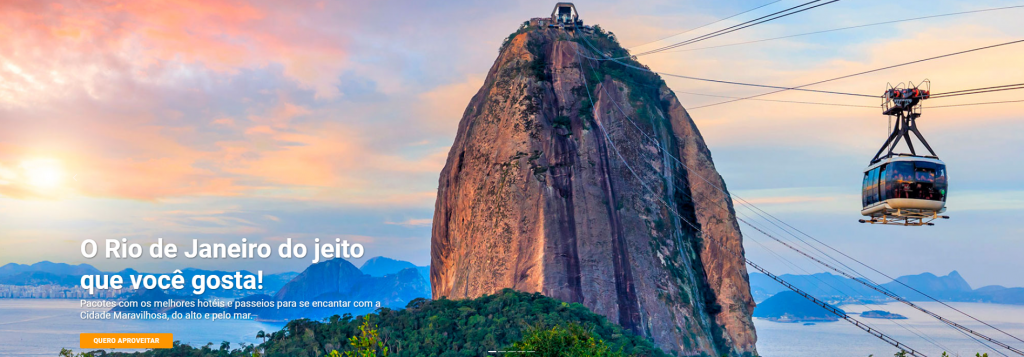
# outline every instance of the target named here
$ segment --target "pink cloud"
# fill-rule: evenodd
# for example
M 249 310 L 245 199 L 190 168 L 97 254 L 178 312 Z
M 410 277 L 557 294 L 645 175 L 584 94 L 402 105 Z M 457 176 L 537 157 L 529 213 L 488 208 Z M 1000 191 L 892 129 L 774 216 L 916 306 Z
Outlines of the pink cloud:
M 285 75 L 328 96 L 336 94 L 334 84 L 347 59 L 345 47 L 349 39 L 335 31 L 325 31 L 311 25 L 302 10 L 316 5 L 290 2 L 288 9 L 276 8 L 276 4 L 256 4 L 227 0 L 130 1 L 124 2 L 95 0 L 54 2 L 47 5 L 41 2 L 19 1 L 0 3 L 0 15 L 5 19 L 0 25 L 0 55 L 25 72 L 17 76 L 24 90 L 43 90 L 61 82 L 60 76 L 87 82 L 111 70 L 141 77 L 156 75 L 151 69 L 166 67 L 168 62 L 202 66 L 218 72 L 231 72 L 241 68 L 255 68 L 275 64 L 283 64 Z M 84 72 L 77 70 L 83 67 L 92 69 Z

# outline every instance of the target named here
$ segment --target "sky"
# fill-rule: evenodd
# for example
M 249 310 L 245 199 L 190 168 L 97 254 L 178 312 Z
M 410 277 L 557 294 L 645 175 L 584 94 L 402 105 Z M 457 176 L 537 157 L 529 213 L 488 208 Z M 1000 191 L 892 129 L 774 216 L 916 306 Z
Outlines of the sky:
M 0 264 L 49 261 L 90 264 L 111 272 L 128 267 L 154 272 L 186 267 L 299 272 L 310 259 L 222 261 L 82 258 L 78 245 L 85 239 L 123 238 L 146 245 L 160 238 L 183 245 L 196 238 L 209 242 L 268 242 L 340 238 L 365 245 L 365 258 L 382 255 L 423 265 L 429 264 L 430 229 L 438 177 L 465 106 L 481 85 L 503 39 L 528 18 L 549 15 L 553 1 L 356 2 L 338 1 L 208 1 L 0 1 L 0 113 Z M 1021 93 L 1010 91 L 929 101 L 918 125 L 950 170 L 949 219 L 929 228 L 858 225 L 861 172 L 884 139 L 888 122 L 877 108 L 746 101 L 691 110 L 731 191 L 816 238 L 891 275 L 960 272 L 975 288 L 987 285 L 1024 286 L 1023 240 L 1024 166 L 1017 158 L 1024 149 L 1024 103 L 928 109 L 938 105 L 1020 99 Z M 1021 9 L 939 18 L 711 49 L 707 47 L 904 18 L 1015 5 L 1008 1 L 846 0 L 675 50 L 639 57 L 639 61 L 660 72 L 751 83 L 793 86 L 928 57 L 1020 39 L 1024 34 Z M 771 1 L 665 1 L 576 1 L 583 21 L 613 31 L 621 44 L 636 53 L 738 23 L 801 3 L 787 0 L 664 41 L 651 43 Z M 1018 83 L 1024 76 L 1024 43 L 936 60 L 818 85 L 813 89 L 880 94 L 885 84 L 930 79 L 935 92 Z M 748 257 L 778 274 L 823 271 L 803 261 L 755 232 L 745 230 Z M 764 89 L 665 78 L 685 107 L 695 107 L 723 100 L 694 94 L 740 96 L 763 93 Z M 875 106 L 879 100 L 788 91 L 764 98 Z

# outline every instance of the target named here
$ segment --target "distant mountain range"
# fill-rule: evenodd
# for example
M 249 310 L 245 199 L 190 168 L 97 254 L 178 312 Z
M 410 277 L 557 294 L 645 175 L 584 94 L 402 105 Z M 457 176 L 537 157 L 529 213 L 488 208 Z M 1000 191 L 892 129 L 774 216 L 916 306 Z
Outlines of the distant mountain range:
M 912 301 L 931 300 L 923 295 L 910 289 L 896 281 L 906 284 L 923 293 L 943 301 L 972 302 L 1024 305 L 1024 288 L 1010 288 L 994 285 L 973 289 L 958 272 L 954 271 L 945 276 L 937 276 L 931 273 L 902 276 L 880 285 L 900 296 Z M 859 282 L 841 276 L 828 273 L 820 273 L 811 275 L 798 275 L 786 274 L 779 277 L 812 295 L 834 303 L 879 302 L 887 299 L 884 295 L 863 285 Z M 788 289 L 764 274 L 752 273 L 750 277 L 751 292 L 757 302 L 764 301 L 772 296 Z
M 11 263 L 0 266 L 0 298 L 114 298 L 129 293 L 123 290 L 111 290 L 99 291 L 95 294 L 91 295 L 79 286 L 81 276 L 87 274 L 97 274 L 101 273 L 97 268 L 87 264 L 74 265 L 44 261 L 29 265 Z
M 348 313 L 370 312 L 379 307 L 403 308 L 412 300 L 418 298 L 431 298 L 430 284 L 411 263 L 384 258 L 374 258 L 375 263 L 369 267 L 380 276 L 366 274 L 345 259 L 334 259 L 312 265 L 281 288 L 272 299 L 276 301 L 329 301 L 372 302 L 373 306 L 357 307 L 329 307 L 301 309 L 267 309 L 254 312 L 262 319 L 270 319 L 279 320 L 304 317 L 313 319 Z M 393 269 L 404 268 L 395 273 Z M 369 268 L 364 264 L 363 269 Z
M 29 265 L 10 263 L 0 267 L 0 278 L 19 274 L 37 272 L 43 272 L 56 275 L 74 275 L 97 274 L 101 273 L 97 268 L 87 264 L 71 265 L 64 263 L 55 263 L 47 261 L 44 261 Z
M 415 268 L 428 282 L 430 281 L 429 266 L 416 266 L 410 262 L 392 259 L 385 257 L 379 256 L 366 260 L 359 269 L 364 273 L 374 277 L 381 277 L 390 274 L 395 274 L 402 270 L 409 268 Z

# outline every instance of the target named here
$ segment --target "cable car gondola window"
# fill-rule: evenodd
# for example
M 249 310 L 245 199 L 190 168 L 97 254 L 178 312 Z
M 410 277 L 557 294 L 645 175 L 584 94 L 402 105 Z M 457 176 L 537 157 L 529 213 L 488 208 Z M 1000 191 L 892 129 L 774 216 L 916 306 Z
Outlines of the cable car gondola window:
M 936 164 L 929 162 L 915 162 L 915 181 L 921 183 L 928 183 L 933 184 L 935 183 L 936 169 Z
M 877 167 L 879 168 L 874 168 L 874 187 L 871 191 L 874 195 L 874 202 L 881 202 L 882 198 L 882 187 L 881 182 L 882 176 L 880 176 L 882 172 L 882 167 Z
M 941 201 L 946 202 L 946 195 L 948 187 L 948 183 L 946 175 L 946 170 L 945 165 L 938 164 L 936 168 L 935 182 L 934 186 L 937 191 Z
M 940 201 L 944 202 L 946 197 L 947 181 L 945 171 L 945 165 L 928 162 L 916 162 L 915 167 L 916 181 L 922 185 L 922 199 Z
M 872 170 L 867 172 L 867 193 L 866 191 L 867 197 L 867 205 L 873 205 L 879 201 L 874 199 L 874 183 L 879 181 L 874 174 L 874 169 L 870 169 Z
M 879 170 L 877 167 L 866 173 L 864 188 L 864 200 L 865 206 L 873 204 L 879 201 L 878 188 L 878 174 Z
M 887 164 L 883 164 L 880 168 L 880 171 L 878 175 L 878 179 L 879 183 L 878 186 L 879 200 L 883 201 L 889 198 L 887 190 Z
M 867 183 L 871 181 L 866 180 L 871 177 L 871 172 L 864 172 L 864 182 L 860 186 L 860 205 L 867 208 Z
M 879 174 L 880 168 L 875 168 L 873 171 L 872 184 L 872 188 L 871 192 L 873 199 L 873 203 L 880 201 L 879 187 Z
M 894 162 L 889 170 L 891 173 L 891 183 L 889 189 L 888 196 L 895 198 L 915 198 L 912 194 L 912 188 L 914 181 L 914 164 L 911 162 L 907 162 Z
M 946 201 L 947 180 L 945 170 L 945 165 L 927 161 L 899 161 L 880 167 L 881 171 L 878 176 L 880 197 L 875 200 L 884 200 L 896 198 L 931 200 L 934 201 Z M 866 188 L 865 196 L 875 193 Z M 875 202 L 870 199 L 866 199 L 867 204 Z

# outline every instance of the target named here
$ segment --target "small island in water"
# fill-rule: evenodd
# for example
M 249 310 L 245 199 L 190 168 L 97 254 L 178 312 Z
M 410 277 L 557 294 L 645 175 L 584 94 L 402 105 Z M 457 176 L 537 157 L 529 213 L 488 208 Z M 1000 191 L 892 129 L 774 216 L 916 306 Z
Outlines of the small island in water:
M 880 310 L 872 310 L 868 311 L 862 312 L 860 316 L 865 318 L 888 319 L 908 319 L 905 316 L 898 314 Z
M 821 307 L 809 301 L 802 296 L 794 292 L 788 291 L 783 291 L 767 299 L 756 306 L 754 311 L 753 316 L 758 318 L 776 322 L 827 322 L 836 321 L 839 319 L 836 315 Z

